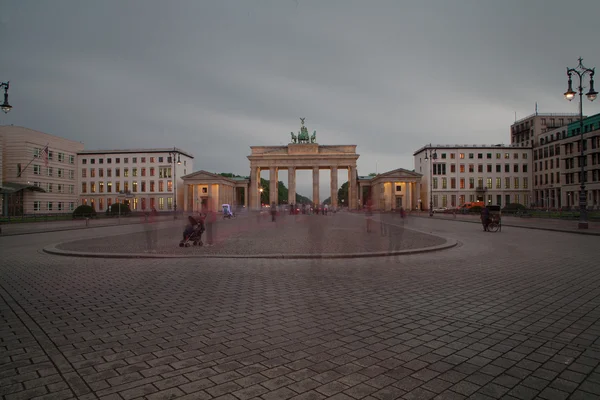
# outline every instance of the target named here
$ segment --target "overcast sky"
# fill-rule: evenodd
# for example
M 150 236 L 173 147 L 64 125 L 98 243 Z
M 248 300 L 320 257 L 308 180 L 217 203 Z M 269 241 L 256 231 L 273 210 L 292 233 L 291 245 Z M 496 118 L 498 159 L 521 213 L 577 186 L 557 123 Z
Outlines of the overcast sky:
M 11 81 L 10 102 L 14 108 L 9 114 L 0 116 L 0 123 L 19 125 L 86 143 L 86 149 L 176 146 L 195 154 L 195 169 L 249 175 L 249 145 L 286 145 L 300 126 L 299 117 L 305 117 L 309 132 L 316 130 L 319 144 L 357 144 L 359 174 L 402 168 L 413 170 L 412 152 L 427 143 L 508 144 L 510 123 L 534 112 L 537 101 L 541 112 L 578 112 L 577 103 L 564 101 L 562 94 L 566 89 L 566 66 L 575 67 L 581 55 L 587 67 L 600 66 L 600 0 L 525 0 L 389 0 L 246 0 L 182 1 L 0 0 L 0 81 Z M 298 193 L 312 196 L 309 171 L 298 173 Z M 321 200 L 329 196 L 328 170 L 321 174 Z M 600 103 L 584 103 L 585 114 L 600 113 Z M 285 170 L 279 179 L 287 183 Z M 348 178 L 340 176 L 340 185 Z

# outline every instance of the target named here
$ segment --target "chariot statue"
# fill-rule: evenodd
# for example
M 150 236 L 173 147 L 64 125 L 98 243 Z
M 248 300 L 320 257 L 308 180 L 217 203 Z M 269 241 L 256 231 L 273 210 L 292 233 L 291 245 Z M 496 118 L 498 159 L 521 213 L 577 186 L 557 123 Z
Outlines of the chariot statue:
M 300 118 L 301 122 L 301 126 L 300 130 L 296 136 L 293 131 L 292 133 L 291 131 L 291 143 L 316 143 L 316 129 L 310 137 L 309 134 L 308 130 L 304 124 L 304 122 L 305 118 Z

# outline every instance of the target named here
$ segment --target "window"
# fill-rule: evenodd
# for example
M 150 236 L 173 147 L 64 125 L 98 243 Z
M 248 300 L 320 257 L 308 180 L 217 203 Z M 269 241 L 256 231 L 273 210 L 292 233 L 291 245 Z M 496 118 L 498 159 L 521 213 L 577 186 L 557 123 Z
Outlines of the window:
M 74 202 L 70 202 L 69 205 L 69 211 L 73 211 L 74 209 Z
M 437 189 L 438 187 L 438 178 L 436 177 L 437 178 L 433 178 L 432 183 L 432 185 L 433 189 Z
M 441 156 L 442 159 L 446 159 L 447 158 L 446 153 L 442 153 Z
M 121 184 L 120 182 L 116 182 L 115 186 L 116 185 L 115 193 L 116 192 L 120 192 L 121 190 Z
M 460 189 L 465 189 L 465 180 L 464 178 L 460 178 Z
M 47 201 L 47 211 L 52 211 L 53 209 L 53 202 L 49 201 L 48 203 Z
M 496 178 L 496 189 L 501 189 L 501 178 Z
M 159 192 L 164 192 L 164 181 L 159 181 Z
M 69 162 L 70 164 L 74 164 L 75 159 L 74 155 L 69 155 Z
M 497 173 L 501 173 L 501 164 L 496 164 L 496 171 Z
M 120 158 L 115 158 L 115 163 L 118 163 L 116 164 L 120 163 Z
M 167 209 L 170 210 L 172 209 L 173 205 L 173 199 L 172 197 L 168 197 L 167 200 Z
M 112 177 L 112 170 L 111 168 L 107 168 L 107 177 Z
M 83 165 L 87 164 L 87 159 L 82 159 L 82 164 L 85 164 Z
M 451 189 L 456 189 L 456 178 L 451 178 Z
M 95 193 L 96 191 L 96 186 L 95 182 L 91 182 L 90 185 L 90 193 Z
M 146 163 L 146 157 L 141 157 L 141 161 L 142 163 Z
M 95 159 L 90 159 L 90 164 L 95 164 Z
M 500 153 L 496 153 L 496 159 L 501 159 L 501 154 Z
M 120 168 L 115 168 L 115 177 L 120 177 Z
M 469 164 L 469 172 L 472 173 L 474 172 L 474 164 Z
M 104 182 L 100 181 L 98 184 L 99 193 L 104 193 Z
M 137 163 L 137 157 L 133 157 L 132 159 L 132 163 Z
M 158 157 L 158 162 L 161 163 L 163 162 L 164 158 L 165 157 L 160 156 L 162 157 Z
M 160 197 L 162 198 L 159 198 L 159 202 L 158 207 L 159 210 L 163 210 L 164 208 L 164 198 Z
M 487 172 L 490 173 L 492 172 L 492 166 L 491 164 L 487 164 Z
M 504 158 L 506 159 L 510 159 L 510 153 L 505 153 Z
M 513 153 L 513 157 L 514 159 L 518 159 L 518 153 L 514 152 L 516 153 Z
M 141 184 L 141 192 L 146 192 L 146 181 L 142 181 Z
M 104 177 L 104 170 L 103 168 L 99 168 L 98 171 L 99 172 L 98 175 L 100 177 Z
M 146 168 L 144 167 L 142 168 L 141 169 L 141 176 L 144 177 L 146 176 Z
M 505 164 L 504 172 L 507 173 L 511 172 L 510 171 L 510 164 Z
M 469 159 L 473 159 L 474 157 L 474 153 L 469 153 Z
M 455 153 L 451 153 L 450 155 L 450 159 L 455 159 L 456 158 L 456 154 Z
M 74 185 L 69 185 L 69 194 L 74 194 Z
M 129 177 L 129 170 L 128 168 L 124 168 L 123 175 L 125 177 Z
M 447 189 L 447 178 L 442 178 L 442 189 Z
M 112 182 L 107 182 L 107 193 L 111 193 L 112 191 Z
M 132 192 L 137 192 L 138 190 L 138 185 L 137 181 L 133 181 L 132 184 Z
M 514 188 L 517 189 L 519 188 L 519 177 L 514 177 Z
M 460 164 L 460 173 L 464 173 L 465 171 L 465 166 L 464 164 Z
M 129 182 L 127 181 L 126 180 L 123 184 L 123 189 L 126 193 L 127 192 L 129 191 Z
M 469 187 L 470 189 L 474 189 L 475 185 L 475 179 L 473 178 L 469 178 Z
M 483 172 L 483 166 L 482 164 L 478 164 L 478 172 L 481 173 Z
M 129 158 L 127 157 L 125 157 L 123 162 L 125 163 L 129 163 Z
M 62 168 L 58 168 L 58 177 L 61 178 L 62 178 L 64 174 L 64 170 Z
M 99 160 L 99 164 L 103 164 L 104 163 L 104 159 L 99 159 L 98 162 Z
M 167 180 L 167 190 L 168 192 L 172 192 L 173 190 L 173 182 L 169 180 L 168 182 Z
M 150 176 L 155 176 L 155 169 L 156 168 L 152 167 L 150 169 Z
M 155 181 L 150 181 L 150 192 L 154 192 L 155 190 Z
M 112 158 L 107 158 L 107 164 L 111 164 L 112 162 Z
M 57 192 L 60 193 L 64 193 L 63 186 L 62 184 L 57 184 Z
M 91 178 L 95 178 L 96 174 L 95 173 L 95 168 L 90 168 L 90 176 Z
M 510 179 L 511 178 L 507 177 L 505 179 L 505 189 L 510 189 Z
M 34 211 L 40 211 L 41 209 L 41 201 L 34 201 Z
M 137 177 L 138 175 L 138 168 L 133 168 L 132 171 L 132 175 L 133 177 Z
M 62 211 L 63 209 L 63 202 L 58 202 L 58 211 Z
M 514 164 L 513 168 L 513 172 L 516 173 L 520 172 L 519 171 L 519 164 Z
M 86 182 L 82 182 L 81 193 L 87 193 L 87 184 Z
M 159 178 L 171 178 L 172 176 L 172 172 L 171 167 L 159 167 Z M 152 173 L 152 168 L 151 171 Z
M 486 180 L 486 184 L 488 189 L 492 189 L 493 185 L 492 187 L 492 178 L 487 178 Z
M 151 163 L 155 163 L 155 157 L 151 157 L 149 158 L 150 162 Z
M 528 171 L 528 166 L 527 164 L 523 164 L 522 167 L 522 171 L 525 173 L 529 172 Z
M 464 153 L 460 153 L 459 156 L 460 159 L 464 159 L 465 158 L 465 154 Z
M 47 167 L 47 176 L 51 177 L 52 175 L 53 177 L 53 167 Z
M 59 152 L 58 155 L 58 161 L 60 162 L 64 162 L 65 158 L 65 157 L 64 153 Z
M 53 151 L 48 150 L 48 158 L 47 156 L 48 161 L 52 161 L 53 159 Z
M 33 166 L 34 168 L 34 175 L 41 175 L 41 166 L 39 165 L 35 165 Z
M 487 159 L 492 159 L 492 153 L 487 153 L 486 156 Z

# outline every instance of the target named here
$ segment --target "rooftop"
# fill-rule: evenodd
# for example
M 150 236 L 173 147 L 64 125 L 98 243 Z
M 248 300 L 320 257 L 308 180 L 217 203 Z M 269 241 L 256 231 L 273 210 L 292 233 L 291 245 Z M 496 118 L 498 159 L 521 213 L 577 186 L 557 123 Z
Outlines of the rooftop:
M 520 144 L 455 144 L 451 145 L 445 144 L 430 144 L 422 147 L 413 153 L 413 156 L 418 154 L 428 149 L 438 150 L 443 149 L 531 149 L 531 146 L 524 146 Z
M 542 117 L 571 117 L 575 116 L 578 117 L 580 113 L 535 113 L 520 119 L 514 122 L 512 125 L 515 125 L 535 117 L 537 116 Z
M 128 149 L 92 150 L 84 150 L 77 153 L 79 155 L 89 155 L 112 154 L 122 154 L 145 153 L 164 153 L 173 152 L 182 154 L 191 158 L 195 158 L 192 154 L 182 150 L 178 148 L 149 148 L 145 149 Z

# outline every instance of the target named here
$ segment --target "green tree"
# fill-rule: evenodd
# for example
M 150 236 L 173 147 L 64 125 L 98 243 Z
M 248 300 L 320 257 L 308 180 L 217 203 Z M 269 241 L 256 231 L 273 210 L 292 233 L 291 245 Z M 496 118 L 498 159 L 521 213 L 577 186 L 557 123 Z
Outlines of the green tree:
M 338 205 L 341 206 L 348 206 L 348 190 L 349 182 L 345 182 L 340 188 L 338 191 Z

